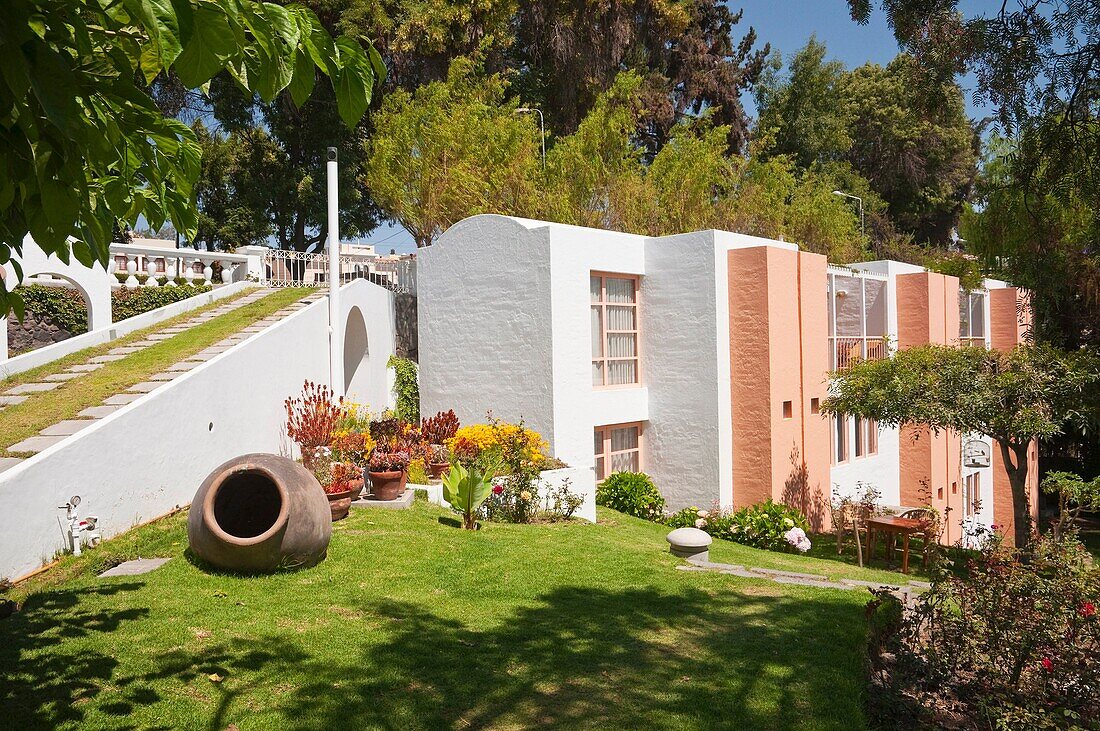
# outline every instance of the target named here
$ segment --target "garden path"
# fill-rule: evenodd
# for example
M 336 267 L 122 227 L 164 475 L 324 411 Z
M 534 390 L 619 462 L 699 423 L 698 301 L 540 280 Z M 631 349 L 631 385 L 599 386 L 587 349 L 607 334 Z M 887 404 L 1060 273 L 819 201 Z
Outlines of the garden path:
M 310 295 L 247 326 L 227 337 L 151 376 L 147 380 L 133 384 L 123 391 L 109 395 L 101 405 L 85 408 L 73 419 L 61 420 L 43 429 L 38 434 L 7 446 L 7 452 L 21 455 L 0 457 L 0 473 L 33 455 L 89 426 L 99 419 L 153 391 L 324 296 L 319 292 Z M 36 394 L 50 391 L 65 383 L 102 368 L 106 363 L 120 361 L 177 336 L 190 329 L 260 300 L 280 290 L 261 288 L 188 319 L 148 334 L 144 339 L 111 349 L 105 354 L 89 358 L 86 362 L 73 365 L 61 372 L 45 376 L 38 382 L 24 383 L 0 393 L 0 413 L 6 407 L 24 402 Z

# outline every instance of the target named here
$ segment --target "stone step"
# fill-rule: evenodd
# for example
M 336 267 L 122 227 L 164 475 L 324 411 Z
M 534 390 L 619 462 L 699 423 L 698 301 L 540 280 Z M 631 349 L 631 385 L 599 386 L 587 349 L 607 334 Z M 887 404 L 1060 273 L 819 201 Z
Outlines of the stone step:
M 127 356 L 122 354 L 118 354 L 116 355 L 103 355 L 94 357 L 89 360 L 90 363 L 105 363 L 119 361 Z
M 62 385 L 60 382 L 49 382 L 47 383 L 32 383 L 22 384 L 11 389 L 5 392 L 5 395 L 20 395 L 44 392 L 53 390 Z
M 93 371 L 101 368 L 105 365 L 102 363 L 86 363 L 72 366 L 65 370 L 72 372 L 79 372 L 84 373 Z
M 5 406 L 17 405 L 27 400 L 28 396 L 22 395 L 0 395 L 0 405 Z
M 99 406 L 88 407 L 79 412 L 77 416 L 87 419 L 97 419 L 105 417 L 120 408 L 120 405 L 103 405 Z
M 8 447 L 7 450 L 14 453 L 35 453 L 40 452 L 65 438 L 65 436 L 51 436 L 37 435 L 28 438 Z
M 129 345 L 131 346 L 123 346 L 114 348 L 108 351 L 108 355 L 126 355 L 138 352 L 144 349 L 145 346 Z
M 148 393 L 164 385 L 164 382 L 150 381 L 146 381 L 132 385 L 127 390 L 132 393 Z
M 104 404 L 109 405 L 114 405 L 119 406 L 131 403 L 145 394 L 135 393 L 124 393 L 122 394 L 116 394 L 109 397 L 104 400 Z
M 67 373 L 63 372 L 61 373 L 51 374 L 44 377 L 43 380 L 49 382 L 65 382 L 79 377 L 85 374 L 79 372 L 73 373 Z
M 40 434 L 44 436 L 68 436 L 74 434 L 95 422 L 88 419 L 71 419 L 61 421 L 43 429 Z
M 0 473 L 5 471 L 24 461 L 23 458 L 7 457 L 0 457 Z

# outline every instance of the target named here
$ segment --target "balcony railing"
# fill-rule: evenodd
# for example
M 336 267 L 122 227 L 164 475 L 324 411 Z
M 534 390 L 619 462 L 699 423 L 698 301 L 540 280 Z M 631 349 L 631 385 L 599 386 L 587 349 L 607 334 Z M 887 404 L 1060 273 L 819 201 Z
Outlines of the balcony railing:
M 328 254 L 310 253 L 287 250 L 269 249 L 263 253 L 263 284 L 275 287 L 317 287 L 326 286 L 328 282 Z M 364 254 L 340 254 L 340 282 L 345 283 L 361 278 L 380 285 L 400 294 L 416 292 L 416 277 L 415 260 L 411 258 L 392 259 Z
M 862 337 L 830 337 L 831 353 L 831 369 L 839 371 L 848 369 L 854 363 L 861 360 L 880 360 L 888 357 L 888 350 L 886 341 L 882 338 Z
M 111 273 L 124 273 L 128 275 L 122 285 L 128 288 L 168 286 L 176 286 L 176 278 L 182 278 L 189 284 L 212 285 L 216 264 L 220 267 L 222 284 L 240 280 L 247 276 L 247 257 L 243 255 L 186 248 L 167 248 L 149 247 L 126 244 L 110 244 L 110 250 L 112 258 L 109 267 Z M 145 274 L 144 286 L 138 279 L 139 274 Z M 159 279 L 165 280 L 162 286 Z

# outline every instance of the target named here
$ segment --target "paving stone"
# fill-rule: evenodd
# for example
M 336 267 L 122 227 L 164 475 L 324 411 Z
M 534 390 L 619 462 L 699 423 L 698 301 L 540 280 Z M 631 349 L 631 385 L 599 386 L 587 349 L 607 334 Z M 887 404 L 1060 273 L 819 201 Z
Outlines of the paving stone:
M 16 405 L 27 400 L 28 396 L 10 395 L 0 395 L 0 405 L 7 406 Z
M 21 458 L 7 457 L 0 457 L 0 474 L 23 461 L 25 461 Z
M 66 370 L 70 372 L 90 372 L 102 368 L 104 364 L 102 363 L 86 363 L 72 366 Z
M 846 590 L 850 591 L 855 589 L 855 587 L 825 580 L 817 580 L 802 578 L 783 576 L 777 576 L 772 579 L 777 583 L 822 588 Z
M 861 580 L 843 578 L 839 580 L 841 583 L 855 587 L 883 588 L 893 591 L 900 591 L 902 586 L 890 584 L 886 582 L 876 582 Z
M 117 406 L 128 404 L 140 398 L 143 394 L 137 393 L 125 393 L 110 396 L 104 400 L 104 404 L 109 405 L 119 405 Z
M 113 567 L 104 572 L 99 575 L 100 578 L 105 578 L 121 576 L 131 576 L 140 575 L 151 572 L 171 559 L 167 558 L 155 558 L 153 559 L 139 559 L 128 561 Z
M 804 580 L 823 581 L 828 581 L 828 577 L 822 575 L 779 570 L 750 567 L 749 570 L 755 573 L 763 574 L 773 578 L 787 578 Z
M 100 355 L 102 356 L 97 356 L 89 360 L 89 362 L 94 363 L 101 363 L 114 362 L 122 359 L 126 357 L 125 355 Z
M 89 419 L 97 419 L 105 417 L 120 408 L 120 405 L 106 405 L 100 406 L 87 407 L 79 412 L 77 416 Z
M 108 351 L 108 355 L 126 355 L 139 352 L 145 348 L 138 346 L 123 346 L 121 347 L 114 348 Z
M 7 448 L 9 452 L 19 453 L 22 452 L 30 452 L 37 453 L 58 442 L 66 438 L 63 436 L 50 436 L 36 435 L 23 440 Z
M 51 374 L 44 377 L 43 380 L 50 382 L 65 382 L 79 377 L 85 374 L 81 373 L 63 373 Z
M 159 381 L 164 382 L 173 380 L 181 375 L 180 372 L 161 372 L 149 376 L 149 381 Z
M 148 339 L 144 339 L 133 343 L 133 346 L 138 347 L 149 347 L 158 344 L 158 341 Z
M 169 333 L 157 332 L 159 333 L 154 333 L 148 336 L 148 339 L 154 341 L 162 341 L 170 339 L 175 336 Z
M 915 587 L 923 589 L 931 589 L 931 583 L 925 581 L 915 580 L 909 580 L 908 584 Z
M 179 327 L 166 328 L 161 331 L 162 333 L 177 334 L 184 332 L 191 328 L 185 326 L 177 326 Z
M 130 393 L 148 393 L 165 384 L 161 382 L 151 381 L 147 381 L 145 382 L 137 383 L 127 389 Z
M 71 419 L 59 422 L 47 427 L 39 433 L 44 436 L 68 436 L 74 434 L 95 422 L 88 419 Z
M 30 383 L 19 385 L 7 391 L 5 395 L 15 395 L 35 393 L 50 391 L 62 385 L 60 382 L 54 382 L 50 383 Z
M 198 364 L 193 362 L 183 361 L 171 365 L 166 368 L 166 371 L 178 373 L 188 371 L 194 368 Z

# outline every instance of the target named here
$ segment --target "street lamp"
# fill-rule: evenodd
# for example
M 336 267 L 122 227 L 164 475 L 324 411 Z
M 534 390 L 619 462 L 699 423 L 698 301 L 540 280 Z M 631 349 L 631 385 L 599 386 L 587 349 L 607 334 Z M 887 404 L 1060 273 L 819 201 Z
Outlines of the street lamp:
M 861 236 L 865 236 L 863 199 L 857 196 L 849 194 L 839 190 L 834 190 L 832 194 L 839 196 L 855 200 L 858 201 L 861 226 Z
M 537 113 L 539 118 L 541 137 L 541 155 L 542 167 L 545 168 L 546 155 L 545 142 L 545 130 L 543 113 L 538 108 L 518 107 L 514 112 L 514 114 L 528 113 Z

